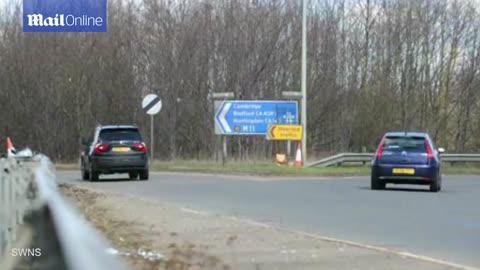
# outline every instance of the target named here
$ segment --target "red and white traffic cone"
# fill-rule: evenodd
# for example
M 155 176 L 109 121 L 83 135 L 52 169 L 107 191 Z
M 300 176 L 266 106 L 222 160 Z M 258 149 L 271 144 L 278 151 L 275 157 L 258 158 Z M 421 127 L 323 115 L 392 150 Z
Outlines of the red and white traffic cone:
M 301 167 L 303 166 L 302 155 L 301 147 L 301 143 L 300 141 L 297 145 L 297 148 L 295 157 L 294 166 L 297 167 Z
M 14 157 L 16 153 L 16 151 L 11 141 L 10 137 L 7 137 L 6 141 L 6 145 L 7 157 Z

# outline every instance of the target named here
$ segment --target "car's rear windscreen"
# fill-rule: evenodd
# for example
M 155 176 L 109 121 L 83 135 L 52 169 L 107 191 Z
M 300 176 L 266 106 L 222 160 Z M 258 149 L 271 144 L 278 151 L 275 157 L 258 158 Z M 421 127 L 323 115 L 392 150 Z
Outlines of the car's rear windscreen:
M 122 129 L 105 129 L 100 131 L 99 138 L 102 141 L 141 141 L 142 139 L 138 129 L 130 128 L 124 128 Z
M 383 148 L 384 151 L 395 152 L 401 152 L 405 151 L 409 152 L 426 153 L 425 142 L 425 138 L 421 137 L 386 137 L 385 142 Z

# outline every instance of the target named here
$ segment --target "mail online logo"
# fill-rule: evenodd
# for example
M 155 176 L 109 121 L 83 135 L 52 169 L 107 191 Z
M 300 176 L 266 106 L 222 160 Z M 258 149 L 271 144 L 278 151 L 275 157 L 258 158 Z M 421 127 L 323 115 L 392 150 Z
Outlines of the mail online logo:
M 107 11 L 106 13 L 107 4 L 106 0 L 23 0 L 23 32 L 107 32 Z

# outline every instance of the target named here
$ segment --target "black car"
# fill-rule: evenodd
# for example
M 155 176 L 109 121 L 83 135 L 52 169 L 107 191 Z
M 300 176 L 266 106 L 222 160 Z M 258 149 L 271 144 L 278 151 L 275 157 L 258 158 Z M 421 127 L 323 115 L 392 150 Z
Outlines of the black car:
M 93 139 L 82 141 L 83 149 L 81 155 L 81 165 L 82 179 L 94 181 L 98 180 L 100 174 L 127 173 L 129 174 L 130 179 L 135 179 L 139 176 L 141 180 L 148 180 L 149 176 L 149 169 L 147 148 L 137 127 L 129 125 L 108 125 L 104 126 L 98 126 L 95 130 Z

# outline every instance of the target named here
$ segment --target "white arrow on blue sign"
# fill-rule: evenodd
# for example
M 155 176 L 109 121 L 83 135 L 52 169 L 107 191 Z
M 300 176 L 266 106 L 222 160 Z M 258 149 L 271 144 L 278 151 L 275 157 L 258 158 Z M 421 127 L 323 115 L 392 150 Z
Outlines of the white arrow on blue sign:
M 234 100 L 225 100 L 220 105 L 216 111 L 215 116 L 215 133 L 226 135 L 266 135 L 270 125 L 275 124 L 298 124 L 298 106 L 297 101 L 256 101 Z

